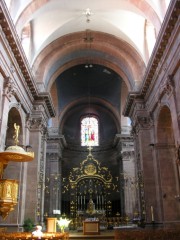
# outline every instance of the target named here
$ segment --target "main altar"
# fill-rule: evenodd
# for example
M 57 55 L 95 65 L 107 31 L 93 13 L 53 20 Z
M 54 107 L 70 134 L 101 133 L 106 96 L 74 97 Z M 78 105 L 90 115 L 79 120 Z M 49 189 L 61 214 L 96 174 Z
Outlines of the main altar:
M 100 234 L 100 224 L 98 219 L 86 219 L 83 223 L 83 234 L 86 235 L 96 235 Z
M 106 166 L 101 166 L 99 162 L 95 159 L 91 153 L 91 147 L 89 147 L 89 153 L 86 159 L 81 162 L 80 167 L 73 168 L 68 178 L 68 183 L 64 183 L 64 192 L 69 188 L 70 200 L 70 217 L 72 220 L 71 225 L 74 224 L 73 228 L 75 229 L 79 228 L 83 228 L 83 223 L 86 219 L 91 218 L 99 219 L 97 220 L 102 228 L 103 219 L 107 216 L 111 216 L 112 206 L 111 197 L 110 199 L 112 189 L 116 191 L 116 187 L 113 181 L 113 178 L 109 170 Z

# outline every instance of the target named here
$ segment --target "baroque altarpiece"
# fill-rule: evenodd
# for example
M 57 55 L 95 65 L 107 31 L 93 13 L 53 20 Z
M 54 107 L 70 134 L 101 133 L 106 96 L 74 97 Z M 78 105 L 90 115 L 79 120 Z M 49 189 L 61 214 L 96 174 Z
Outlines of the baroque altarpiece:
M 113 178 L 109 170 L 106 166 L 102 166 L 93 156 L 90 151 L 87 157 L 80 165 L 80 167 L 74 168 L 71 171 L 68 178 L 63 181 L 62 188 L 63 186 L 62 194 L 67 194 L 67 191 L 70 196 L 70 214 L 71 218 L 81 217 L 83 218 L 92 217 L 101 218 L 105 216 L 111 216 L 112 212 L 111 191 L 118 191 L 118 180 Z

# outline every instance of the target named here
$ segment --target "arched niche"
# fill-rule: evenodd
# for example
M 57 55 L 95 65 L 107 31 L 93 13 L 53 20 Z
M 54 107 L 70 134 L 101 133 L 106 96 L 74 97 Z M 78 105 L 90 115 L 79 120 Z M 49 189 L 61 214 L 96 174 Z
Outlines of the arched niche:
M 177 221 L 179 213 L 178 214 L 179 204 L 175 196 L 178 194 L 179 183 L 178 168 L 176 163 L 175 154 L 175 146 L 173 129 L 172 124 L 172 119 L 170 110 L 167 106 L 163 106 L 160 111 L 157 122 L 157 163 L 159 184 L 158 184 L 160 195 L 160 199 L 162 202 L 162 221 L 168 221 L 166 220 Z
M 8 217 L 6 221 L 8 223 L 17 221 L 17 218 L 20 218 L 21 215 L 24 210 L 23 207 L 20 211 L 19 208 L 20 205 L 22 207 L 24 203 L 23 204 L 25 194 L 22 190 L 22 180 L 23 170 L 25 166 L 26 169 L 25 165 L 23 166 L 24 163 L 20 162 L 9 161 L 9 162 L 4 172 L 3 177 L 3 178 L 7 179 L 11 179 L 12 177 L 19 182 L 18 197 L 18 203 L 17 205 L 12 212 Z M 23 132 L 21 116 L 19 111 L 16 107 L 16 105 L 13 105 L 8 114 L 7 128 L 6 135 L 5 145 L 5 149 L 9 147 L 9 146 L 13 146 L 17 144 L 15 144 L 14 136 L 15 132 L 14 124 L 18 125 L 20 126 L 20 130 L 18 140 L 19 138 L 19 142 L 17 145 L 23 145 Z
M 165 144 L 174 144 L 174 136 L 172 127 L 172 123 L 171 114 L 169 108 L 166 106 L 164 106 L 160 111 L 158 119 L 157 132 L 157 137 L 158 143 Z
M 12 107 L 9 112 L 8 117 L 7 129 L 6 136 L 6 141 L 5 143 L 7 149 L 8 146 L 12 146 L 15 145 L 13 135 L 14 137 L 14 130 L 15 132 L 14 124 L 18 125 L 20 126 L 19 139 L 19 144 L 17 145 L 22 145 L 23 143 L 23 136 L 22 123 L 20 114 L 18 110 L 16 109 L 18 108 Z

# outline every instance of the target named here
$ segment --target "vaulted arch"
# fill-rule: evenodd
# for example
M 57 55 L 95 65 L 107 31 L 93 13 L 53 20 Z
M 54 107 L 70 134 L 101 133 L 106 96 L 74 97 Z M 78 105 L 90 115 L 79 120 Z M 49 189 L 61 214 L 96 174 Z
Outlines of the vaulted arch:
M 121 75 L 124 76 L 124 80 L 131 91 L 134 85 L 138 85 L 142 82 L 142 77 L 145 71 L 145 65 L 141 57 L 138 52 L 126 43 L 117 38 L 104 33 L 96 32 L 91 32 L 91 36 L 93 39 L 93 43 L 87 43 L 83 40 L 86 36 L 86 32 L 81 32 L 79 33 L 71 34 L 58 39 L 52 43 L 41 52 L 36 59 L 33 66 L 34 72 L 37 79 L 41 79 L 46 87 L 47 88 L 52 85 L 52 81 L 54 80 L 54 76 L 56 76 L 69 67 L 82 63 L 86 64 L 89 61 L 96 63 L 100 62 L 101 64 L 106 66 L 110 65 L 112 68 L 114 70 Z

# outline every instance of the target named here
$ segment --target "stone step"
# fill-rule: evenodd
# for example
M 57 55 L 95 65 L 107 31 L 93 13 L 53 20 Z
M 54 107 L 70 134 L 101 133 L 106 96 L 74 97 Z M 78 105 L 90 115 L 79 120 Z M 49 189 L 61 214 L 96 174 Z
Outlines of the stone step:
M 69 240 L 88 240 L 92 239 L 99 240 L 97 239 L 102 240 L 114 240 L 114 236 L 96 236 L 98 235 L 94 236 L 96 235 L 93 235 L 89 236 L 69 236 Z
M 114 231 L 104 231 L 106 232 L 102 232 L 98 235 L 93 234 L 89 235 L 90 234 L 86 235 L 85 235 L 81 232 L 75 232 L 71 233 L 70 231 L 69 235 L 69 239 L 72 240 L 88 240 L 92 239 L 99 240 L 97 239 L 104 240 L 114 240 Z

